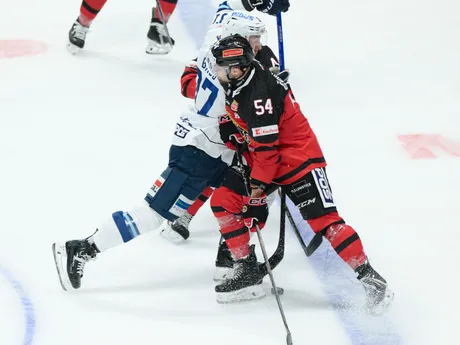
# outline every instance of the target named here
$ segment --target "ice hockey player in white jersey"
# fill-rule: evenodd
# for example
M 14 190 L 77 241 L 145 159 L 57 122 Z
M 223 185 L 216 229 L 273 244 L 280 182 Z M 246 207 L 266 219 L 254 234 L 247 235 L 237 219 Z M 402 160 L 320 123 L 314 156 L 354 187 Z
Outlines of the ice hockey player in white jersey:
M 233 154 L 222 142 L 218 130 L 218 118 L 226 113 L 223 91 L 213 71 L 212 56 L 203 50 L 198 61 L 200 68 L 198 75 L 194 111 L 189 111 L 183 114 L 174 133 L 174 141 L 170 148 L 168 166 L 147 193 L 142 203 L 128 211 L 116 211 L 99 226 L 94 234 L 82 240 L 71 240 L 62 244 L 54 243 L 52 247 L 56 265 L 61 284 L 64 290 L 76 289 L 80 288 L 85 264 L 96 257 L 100 253 L 127 242 L 144 233 L 158 229 L 165 220 L 173 221 L 184 215 L 189 207 L 207 187 L 219 187 L 231 161 Z M 218 12 L 231 11 L 230 3 L 237 7 L 243 6 L 240 0 L 231 0 L 220 5 Z M 263 0 L 270 3 L 270 8 L 276 8 L 278 2 L 285 4 L 287 0 Z
M 229 10 L 224 3 L 219 7 L 209 31 L 202 52 L 205 56 L 200 59 L 206 58 L 210 43 L 214 41 L 216 36 L 226 36 L 237 33 L 251 40 L 256 54 L 255 58 L 285 81 L 289 79 L 289 71 L 285 70 L 279 73 L 278 59 L 270 48 L 266 45 L 262 44 L 266 31 L 265 24 L 256 16 L 244 11 L 233 11 Z M 186 214 L 173 222 L 169 222 L 165 223 L 161 233 L 164 237 L 173 243 L 177 244 L 181 243 L 188 238 L 190 234 L 188 228 L 190 222 L 202 205 L 206 202 L 213 192 L 212 188 L 207 188 L 199 197 L 188 210 Z M 198 76 L 203 74 L 201 64 L 197 63 L 197 59 L 195 59 L 187 66 L 186 66 L 181 78 L 181 91 L 183 96 L 191 99 L 195 99 L 195 95 L 199 95 L 196 90 L 203 92 L 199 88 L 205 86 Z M 179 123 L 178 126 L 187 126 L 187 122 L 183 124 Z

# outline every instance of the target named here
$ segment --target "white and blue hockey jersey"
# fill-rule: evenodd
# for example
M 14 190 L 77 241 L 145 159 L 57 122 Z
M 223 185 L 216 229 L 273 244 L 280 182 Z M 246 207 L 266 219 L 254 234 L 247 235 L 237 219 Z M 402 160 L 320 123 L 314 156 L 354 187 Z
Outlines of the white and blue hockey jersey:
M 235 10 L 245 10 L 240 0 L 229 0 L 220 4 L 204 39 L 204 43 L 200 49 L 196 62 L 198 72 L 195 99 L 189 110 L 183 113 L 177 123 L 173 138 L 172 145 L 182 146 L 191 145 L 200 149 L 215 158 L 221 157 L 223 161 L 230 164 L 233 158 L 234 152 L 228 149 L 223 143 L 220 138 L 218 122 L 218 117 L 226 114 L 225 103 L 225 93 L 217 78 L 214 68 L 215 60 L 211 53 L 210 49 L 215 42 L 219 40 L 222 33 L 222 23 L 225 18 Z

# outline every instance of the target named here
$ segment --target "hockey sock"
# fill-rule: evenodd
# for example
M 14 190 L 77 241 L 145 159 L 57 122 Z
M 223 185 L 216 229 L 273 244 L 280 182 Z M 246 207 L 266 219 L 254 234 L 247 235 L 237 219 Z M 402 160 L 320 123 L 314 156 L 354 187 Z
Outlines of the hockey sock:
M 89 27 L 91 23 L 96 17 L 105 4 L 107 0 L 84 0 L 82 3 L 80 10 L 79 22 L 84 26 Z
M 165 17 L 166 22 L 167 22 L 174 11 L 176 7 L 177 3 L 178 0 L 159 0 L 160 5 L 162 10 Z M 154 10 L 154 17 L 158 19 L 162 19 L 161 18 L 158 7 L 157 9 L 156 7 Z
M 358 234 L 351 226 L 347 225 L 337 212 L 333 212 L 318 218 L 309 220 L 307 221 L 315 233 L 321 232 L 328 241 L 329 241 L 336 252 L 351 268 L 355 269 L 366 261 L 367 258 L 361 241 Z
M 250 234 L 248 229 L 244 224 L 243 219 L 241 215 L 241 211 L 244 204 L 242 196 L 231 190 L 225 187 L 219 187 L 213 194 L 211 198 L 211 208 L 218 222 L 222 236 L 225 240 L 234 260 L 238 260 L 249 255 L 249 248 Z
M 213 188 L 209 187 L 207 187 L 202 193 L 187 210 L 187 211 L 191 216 L 195 216 L 198 211 L 206 202 L 212 194 L 214 190 Z

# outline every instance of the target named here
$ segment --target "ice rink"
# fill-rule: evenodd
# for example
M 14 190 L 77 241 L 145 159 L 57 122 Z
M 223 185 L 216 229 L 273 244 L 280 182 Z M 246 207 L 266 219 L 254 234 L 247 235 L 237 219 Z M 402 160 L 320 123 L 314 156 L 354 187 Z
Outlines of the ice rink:
M 185 245 L 173 246 L 154 232 L 106 252 L 87 265 L 81 290 L 67 294 L 60 287 L 51 250 L 52 242 L 87 237 L 110 213 L 137 205 L 166 165 L 174 122 L 188 103 L 180 94 L 180 76 L 186 63 L 195 56 L 194 47 L 177 12 L 168 25 L 177 45 L 169 56 L 147 56 L 144 51 L 152 1 L 109 0 L 92 26 L 85 51 L 74 57 L 65 48 L 69 28 L 78 15 L 80 1 L 47 0 L 0 1 L 0 278 L 0 345 L 167 345 L 171 344 L 230 345 L 285 345 L 285 331 L 272 294 L 259 301 L 234 305 L 217 305 L 212 277 L 219 234 L 209 206 L 205 205 L 191 224 L 191 238 Z M 313 256 L 307 259 L 293 232 L 288 227 L 285 259 L 274 271 L 277 284 L 285 289 L 282 300 L 295 345 L 457 345 L 460 302 L 458 283 L 460 191 L 460 2 L 452 0 L 387 0 L 383 1 L 291 0 L 291 9 L 284 17 L 286 66 L 291 70 L 291 87 L 319 140 L 328 163 L 328 173 L 341 216 L 358 231 L 372 264 L 386 278 L 396 297 L 390 310 L 383 316 L 371 317 L 349 307 L 349 301 L 359 302 L 364 296 L 349 270 L 325 242 Z M 271 254 L 278 239 L 279 209 L 275 203 L 264 235 Z M 19 40 L 35 40 L 35 55 L 13 56 Z M 277 51 L 275 17 L 262 16 L 269 28 L 269 45 Z M 312 233 L 298 220 L 305 239 Z M 269 293 L 269 279 L 263 283 Z

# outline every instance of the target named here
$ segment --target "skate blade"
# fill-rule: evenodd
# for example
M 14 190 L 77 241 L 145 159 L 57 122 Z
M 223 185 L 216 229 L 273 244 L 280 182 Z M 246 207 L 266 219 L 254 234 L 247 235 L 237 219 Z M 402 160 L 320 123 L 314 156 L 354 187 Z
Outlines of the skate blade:
M 385 294 L 385 296 L 381 302 L 376 305 L 372 306 L 371 306 L 367 308 L 370 314 L 377 316 L 384 314 L 388 309 L 392 303 L 394 299 L 394 294 L 391 290 L 387 288 Z
M 65 245 L 61 245 L 53 243 L 52 247 L 53 255 L 60 283 L 64 291 L 68 291 L 73 289 L 69 279 L 66 273 L 67 260 L 67 256 L 66 252 Z
M 81 51 L 82 49 L 76 46 L 69 42 L 68 42 L 66 46 L 68 51 L 72 54 L 74 55 Z
M 147 54 L 152 55 L 165 55 L 171 52 L 173 47 L 169 44 L 161 45 L 153 41 L 149 40 L 149 42 L 145 50 Z
M 223 267 L 216 267 L 216 268 L 213 279 L 216 282 L 220 283 L 224 282 L 229 279 L 232 279 L 234 274 L 234 272 L 233 268 Z
M 255 286 L 250 286 L 236 291 L 224 293 L 216 293 L 216 299 L 218 303 L 223 304 L 237 303 L 247 301 L 254 300 L 258 300 L 267 296 L 263 290 L 261 285 L 253 285 Z

